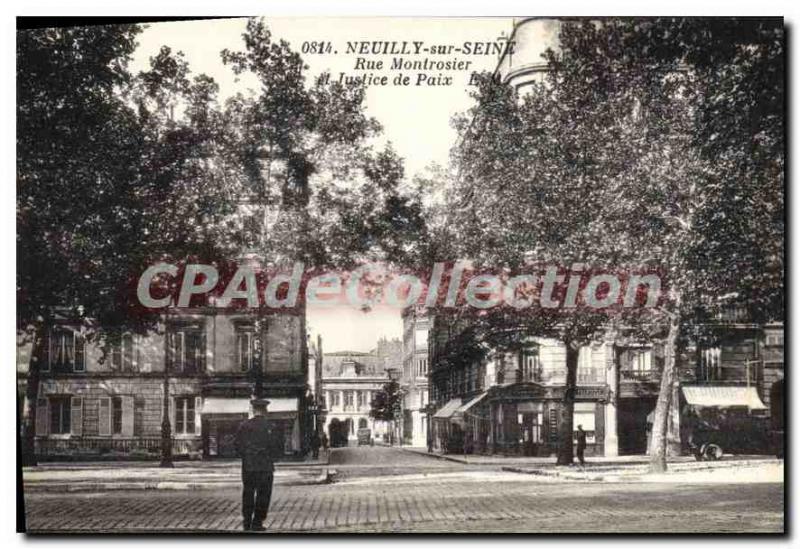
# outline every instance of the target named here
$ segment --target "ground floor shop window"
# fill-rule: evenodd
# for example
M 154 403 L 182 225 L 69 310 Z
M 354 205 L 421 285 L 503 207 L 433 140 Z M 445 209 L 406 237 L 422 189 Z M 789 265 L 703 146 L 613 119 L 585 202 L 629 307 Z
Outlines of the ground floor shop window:
M 595 414 L 595 403 L 575 403 L 573 413 L 573 442 L 577 442 L 578 425 L 580 425 L 586 434 L 586 440 L 587 444 L 594 444 L 596 441 Z

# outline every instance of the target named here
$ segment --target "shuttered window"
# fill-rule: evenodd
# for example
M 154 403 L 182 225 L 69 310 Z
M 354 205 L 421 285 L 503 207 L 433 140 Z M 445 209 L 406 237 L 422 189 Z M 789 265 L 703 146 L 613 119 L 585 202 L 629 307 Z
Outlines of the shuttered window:
M 135 358 L 136 352 L 134 335 L 127 333 L 115 338 L 112 343 L 111 354 L 111 358 L 112 368 L 117 371 L 128 372 L 134 371 L 135 367 Z
M 85 371 L 85 359 L 84 338 L 79 332 L 68 327 L 59 327 L 53 329 L 49 337 L 48 350 L 48 363 L 51 370 L 58 372 L 81 372 Z
M 173 325 L 167 333 L 167 357 L 169 369 L 174 372 L 193 373 L 199 373 L 205 371 L 206 336 L 204 331 L 198 326 Z
M 133 404 L 133 421 L 132 430 L 134 438 L 143 436 L 144 430 L 145 399 L 141 397 L 135 397 Z
M 240 325 L 236 327 L 236 363 L 240 371 L 245 372 L 249 372 L 253 368 L 255 357 L 255 333 L 253 325 Z
M 71 423 L 72 405 L 70 397 L 64 396 L 50 397 L 50 428 L 49 430 L 50 434 L 70 434 L 71 430 Z
M 112 403 L 112 434 L 122 434 L 123 410 L 123 403 L 121 397 L 114 397 L 111 399 Z

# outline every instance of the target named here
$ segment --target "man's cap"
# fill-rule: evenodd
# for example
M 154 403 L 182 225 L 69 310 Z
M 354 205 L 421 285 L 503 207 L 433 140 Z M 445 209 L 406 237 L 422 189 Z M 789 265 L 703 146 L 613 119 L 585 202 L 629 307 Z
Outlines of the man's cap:
M 264 407 L 270 404 L 270 401 L 264 398 L 255 398 L 250 401 L 251 405 L 255 407 Z

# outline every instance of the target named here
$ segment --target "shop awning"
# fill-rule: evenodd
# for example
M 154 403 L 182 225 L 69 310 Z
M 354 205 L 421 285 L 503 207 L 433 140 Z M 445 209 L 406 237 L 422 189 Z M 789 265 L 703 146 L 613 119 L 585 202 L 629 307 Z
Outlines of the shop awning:
M 246 398 L 234 398 L 212 397 L 208 397 L 204 399 L 202 410 L 202 414 L 247 414 L 250 410 L 250 399 Z
M 242 398 L 208 397 L 204 399 L 202 411 L 203 414 L 248 414 L 250 411 L 250 398 Z M 298 412 L 298 398 L 267 398 L 270 402 L 267 409 L 268 413 Z
M 747 407 L 751 410 L 764 410 L 767 408 L 760 399 L 755 387 L 727 386 L 685 386 L 681 388 L 688 405 L 707 407 Z
M 461 399 L 453 399 L 449 401 L 433 415 L 433 418 L 438 419 L 447 419 L 451 417 L 462 404 Z
M 484 392 L 457 408 L 453 415 L 463 415 L 480 402 L 487 396 L 488 392 Z

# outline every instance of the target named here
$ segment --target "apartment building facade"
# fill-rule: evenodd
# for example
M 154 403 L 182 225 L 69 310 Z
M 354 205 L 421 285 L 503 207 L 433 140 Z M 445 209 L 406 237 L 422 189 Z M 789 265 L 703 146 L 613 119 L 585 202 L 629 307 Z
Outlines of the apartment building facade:
M 146 336 L 124 334 L 111 341 L 105 351 L 95 336 L 98 327 L 76 324 L 65 318 L 56 321 L 46 335 L 36 406 L 36 454 L 42 459 L 80 458 L 85 459 L 127 458 L 156 459 L 160 457 L 162 418 L 167 405 L 175 456 L 189 458 L 235 457 L 234 436 L 240 422 L 247 419 L 257 377 L 264 396 L 271 401 L 268 416 L 282 440 L 285 459 L 297 459 L 307 453 L 313 421 L 309 408 L 313 401 L 308 390 L 308 364 L 304 315 L 270 315 L 258 323 L 254 315 L 225 312 L 211 308 L 197 308 L 163 316 L 157 330 Z M 20 346 L 17 361 L 19 395 L 25 395 L 31 349 L 29 344 Z

